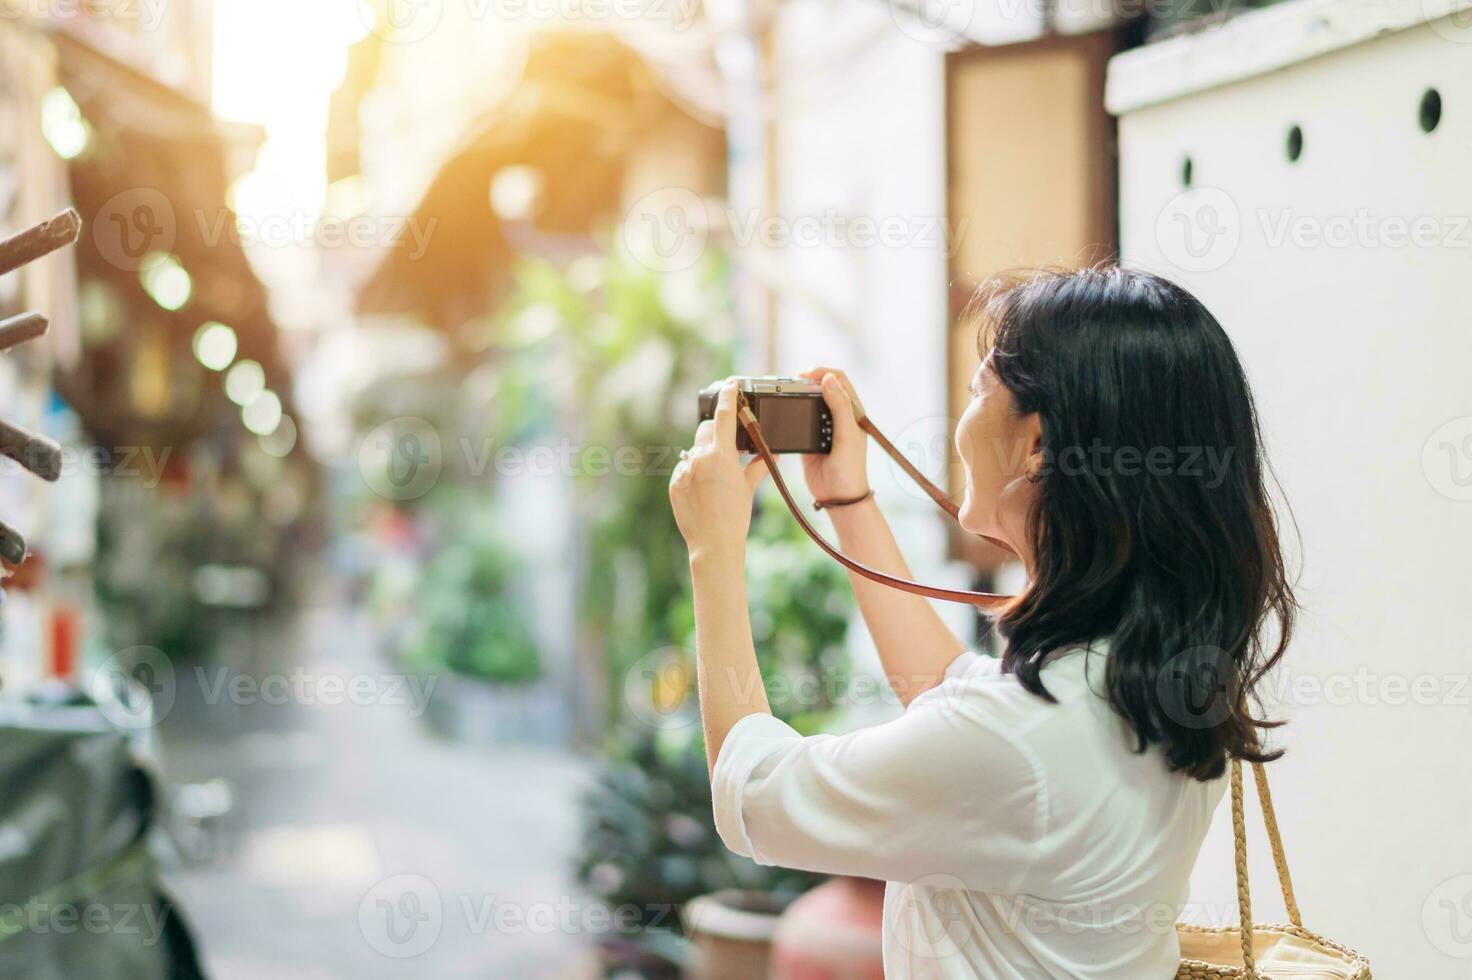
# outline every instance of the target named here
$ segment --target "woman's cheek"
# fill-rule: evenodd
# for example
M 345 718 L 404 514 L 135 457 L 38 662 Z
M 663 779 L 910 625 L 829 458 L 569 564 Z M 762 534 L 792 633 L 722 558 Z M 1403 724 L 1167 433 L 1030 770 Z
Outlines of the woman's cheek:
M 972 524 L 970 500 L 969 490 L 964 496 L 959 506 L 957 517 L 957 524 L 964 531 L 971 533 L 976 533 L 973 529 Z
M 978 506 L 984 492 L 984 474 L 978 472 L 977 465 L 980 461 L 974 451 L 972 420 L 969 413 L 958 424 L 955 441 L 955 447 L 962 466 L 965 489 L 958 517 L 962 528 L 974 533 L 978 532 Z
M 969 476 L 975 457 L 975 442 L 974 435 L 976 424 L 975 409 L 974 405 L 964 412 L 957 424 L 953 441 L 955 450 L 961 462 L 963 469 Z

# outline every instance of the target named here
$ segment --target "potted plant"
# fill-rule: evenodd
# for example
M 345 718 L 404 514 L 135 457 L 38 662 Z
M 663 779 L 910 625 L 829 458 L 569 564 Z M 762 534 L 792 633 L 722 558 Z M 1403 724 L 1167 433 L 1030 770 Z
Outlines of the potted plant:
M 691 713 L 670 712 L 676 723 L 661 727 L 636 718 L 626 718 L 609 744 L 608 761 L 584 807 L 587 824 L 578 879 L 610 906 L 639 910 L 640 928 L 601 946 L 611 968 L 633 965 L 645 975 L 658 975 L 645 962 L 653 949 L 699 978 L 766 976 L 752 965 L 765 963 L 778 917 L 794 898 L 823 881 L 823 876 L 758 865 L 727 850 L 715 831 L 703 739 Z M 805 734 L 820 731 L 830 722 L 848 680 L 848 662 L 843 646 L 853 602 L 843 570 L 813 549 L 777 505 L 757 514 L 748 551 L 749 599 L 758 658 L 774 714 Z M 670 944 L 671 936 L 685 936 L 684 944 Z M 693 702 L 693 687 L 682 694 Z M 688 611 L 688 593 L 680 601 Z
M 536 736 L 550 725 L 535 686 L 542 674 L 540 656 L 514 576 L 514 563 L 510 550 L 493 536 L 483 531 L 449 537 L 433 552 L 417 586 L 412 636 L 402 654 L 406 665 L 437 680 L 424 717 L 433 729 L 442 734 L 464 740 L 495 741 Z

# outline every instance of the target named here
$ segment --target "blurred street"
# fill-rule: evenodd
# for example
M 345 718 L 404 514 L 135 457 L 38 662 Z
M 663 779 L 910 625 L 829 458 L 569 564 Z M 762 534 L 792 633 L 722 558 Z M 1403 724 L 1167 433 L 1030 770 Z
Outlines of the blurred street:
M 491 911 L 505 903 L 524 909 L 577 901 L 570 877 L 582 766 L 556 748 L 452 744 L 433 738 L 408 704 L 390 704 L 266 703 L 267 685 L 255 703 L 226 694 L 208 705 L 220 676 L 213 665 L 203 674 L 181 667 L 176 706 L 160 729 L 170 785 L 223 778 L 233 787 L 234 809 L 205 835 L 202 855 L 165 878 L 197 930 L 208 974 L 221 980 L 267 977 L 313 980 L 342 977 L 576 977 L 586 938 L 561 930 L 497 929 Z M 370 677 L 390 672 L 369 625 L 329 584 L 294 622 L 276 631 L 239 635 L 221 661 L 252 677 Z M 437 940 L 412 959 L 400 955 L 417 947 L 385 943 L 377 900 L 404 874 L 432 881 L 443 902 Z

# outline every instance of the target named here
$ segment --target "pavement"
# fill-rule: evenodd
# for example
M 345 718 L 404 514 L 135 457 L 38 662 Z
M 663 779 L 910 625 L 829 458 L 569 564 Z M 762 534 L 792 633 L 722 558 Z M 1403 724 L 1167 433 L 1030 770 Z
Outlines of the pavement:
M 234 635 L 219 663 L 176 669 L 176 700 L 157 729 L 167 782 L 205 785 L 190 791 L 206 801 L 232 800 L 224 816 L 183 826 L 183 852 L 164 877 L 200 942 L 207 972 L 215 980 L 369 980 L 406 977 L 578 980 L 593 976 L 589 947 L 598 924 L 597 910 L 574 887 L 570 868 L 578 834 L 577 796 L 590 779 L 586 761 L 555 745 L 455 744 L 430 735 L 421 717 L 423 692 L 410 688 L 376 648 L 373 625 L 326 585 L 320 600 L 280 627 Z

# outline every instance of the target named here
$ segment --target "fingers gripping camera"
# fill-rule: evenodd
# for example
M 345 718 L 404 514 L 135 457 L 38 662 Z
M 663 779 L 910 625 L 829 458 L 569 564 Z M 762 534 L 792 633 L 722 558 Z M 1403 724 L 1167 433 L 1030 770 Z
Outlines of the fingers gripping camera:
M 775 376 L 736 377 L 743 395 L 752 408 L 772 453 L 825 454 L 831 452 L 833 437 L 833 418 L 824 400 L 821 387 L 803 378 Z M 725 381 L 712 384 L 699 393 L 699 415 L 701 420 L 713 418 L 718 394 Z M 753 453 L 755 449 L 745 428 L 737 428 L 737 447 L 740 452 Z

